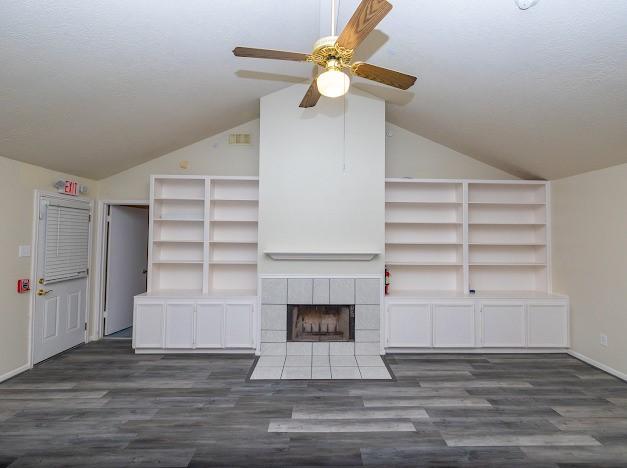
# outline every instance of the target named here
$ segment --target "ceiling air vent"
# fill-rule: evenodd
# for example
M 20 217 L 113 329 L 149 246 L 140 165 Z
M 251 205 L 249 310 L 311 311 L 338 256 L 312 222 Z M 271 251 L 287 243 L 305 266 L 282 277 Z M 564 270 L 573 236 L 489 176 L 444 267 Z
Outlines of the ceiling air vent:
M 249 133 L 231 133 L 233 134 L 229 134 L 229 144 L 232 145 L 250 145 L 251 143 L 251 138 Z

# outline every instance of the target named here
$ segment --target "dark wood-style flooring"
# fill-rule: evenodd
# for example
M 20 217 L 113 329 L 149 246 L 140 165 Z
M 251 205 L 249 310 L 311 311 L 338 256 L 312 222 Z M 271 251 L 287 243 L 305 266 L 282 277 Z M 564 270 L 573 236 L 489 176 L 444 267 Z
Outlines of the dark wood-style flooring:
M 91 343 L 58 356 L 0 385 L 0 466 L 162 466 L 173 467 L 198 466 L 462 466 L 485 467 L 627 466 L 627 384 L 566 355 L 393 355 L 386 358 L 398 380 L 394 382 L 281 381 L 249 382 L 246 378 L 254 359 L 249 356 L 159 355 L 133 355 L 128 341 L 113 340 Z

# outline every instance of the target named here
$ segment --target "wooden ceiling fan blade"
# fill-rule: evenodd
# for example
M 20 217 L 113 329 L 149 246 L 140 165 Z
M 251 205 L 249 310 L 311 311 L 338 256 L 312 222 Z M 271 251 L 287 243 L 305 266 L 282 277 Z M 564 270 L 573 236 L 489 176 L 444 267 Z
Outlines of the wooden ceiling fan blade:
M 298 106 L 302 108 L 307 108 L 314 107 L 317 103 L 321 95 L 317 87 L 317 82 L 315 78 L 311 84 L 301 102 Z
M 353 15 L 348 22 L 336 41 L 336 45 L 349 49 L 355 49 L 368 35 L 389 12 L 392 8 L 391 4 L 385 0 L 362 0 Z
M 285 60 L 292 61 L 306 61 L 308 57 L 308 54 L 293 52 L 265 49 L 242 47 L 236 47 L 233 51 L 233 55 L 240 57 L 260 58 L 267 59 Z
M 413 86 L 417 78 L 413 76 L 389 69 L 362 62 L 355 62 L 351 68 L 353 74 L 367 79 L 391 86 L 397 88 L 405 90 Z

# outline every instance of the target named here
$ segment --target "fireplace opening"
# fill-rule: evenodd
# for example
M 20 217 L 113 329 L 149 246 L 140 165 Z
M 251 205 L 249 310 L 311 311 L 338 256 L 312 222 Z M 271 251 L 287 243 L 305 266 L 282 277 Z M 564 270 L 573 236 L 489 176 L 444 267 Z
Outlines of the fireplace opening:
M 354 341 L 355 317 L 355 305 L 287 305 L 287 341 Z

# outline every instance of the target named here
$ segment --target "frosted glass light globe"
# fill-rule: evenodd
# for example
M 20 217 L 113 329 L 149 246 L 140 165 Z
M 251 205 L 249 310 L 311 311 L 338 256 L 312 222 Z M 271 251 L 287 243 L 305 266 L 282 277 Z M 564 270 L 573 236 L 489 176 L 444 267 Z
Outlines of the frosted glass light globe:
M 341 96 L 347 93 L 350 85 L 350 79 L 344 72 L 331 68 L 320 74 L 317 78 L 317 88 L 322 95 L 333 98 Z

